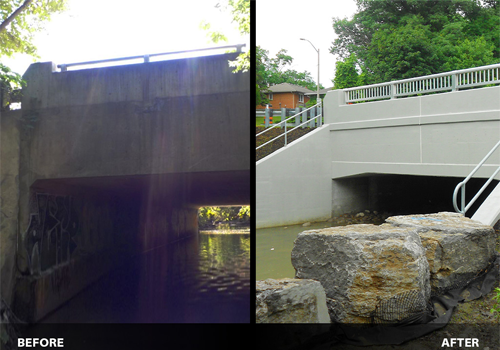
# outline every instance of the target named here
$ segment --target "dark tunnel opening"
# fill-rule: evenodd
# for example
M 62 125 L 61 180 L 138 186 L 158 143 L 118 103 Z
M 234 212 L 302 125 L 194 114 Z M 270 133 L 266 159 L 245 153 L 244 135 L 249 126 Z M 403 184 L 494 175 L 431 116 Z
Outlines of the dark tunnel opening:
M 451 177 L 423 176 L 378 174 L 367 174 L 362 176 L 334 180 L 334 184 L 341 189 L 344 199 L 347 195 L 352 198 L 351 206 L 342 207 L 336 206 L 335 199 L 336 192 L 334 190 L 334 216 L 342 212 L 370 210 L 391 215 L 403 215 L 436 213 L 445 211 L 450 212 L 455 212 L 452 200 L 454 190 L 456 186 L 463 178 Z M 471 200 L 485 183 L 487 179 L 477 178 L 471 178 L 466 186 L 466 205 Z M 488 186 L 466 213 L 466 217 L 472 217 L 477 210 L 498 183 L 495 179 Z M 458 197 L 460 207 L 460 191 Z M 341 191 L 337 190 L 337 195 Z
M 22 239 L 28 267 L 16 288 L 15 311 L 32 322 L 45 323 L 244 323 L 250 322 L 250 230 L 236 234 L 218 234 L 214 232 L 202 232 L 198 225 L 198 209 L 201 203 L 225 205 L 249 203 L 248 174 L 241 174 L 223 174 L 205 174 L 209 182 L 206 188 L 196 183 L 202 176 L 178 176 L 66 179 L 37 181 L 32 188 L 29 207 L 30 224 Z

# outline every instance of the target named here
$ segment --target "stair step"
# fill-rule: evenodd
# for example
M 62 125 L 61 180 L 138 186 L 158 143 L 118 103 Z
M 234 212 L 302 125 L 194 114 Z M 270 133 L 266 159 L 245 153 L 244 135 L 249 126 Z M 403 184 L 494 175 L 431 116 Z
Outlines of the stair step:
M 493 226 L 500 218 L 500 182 L 497 185 L 472 217 L 471 219 L 478 221 L 486 225 Z

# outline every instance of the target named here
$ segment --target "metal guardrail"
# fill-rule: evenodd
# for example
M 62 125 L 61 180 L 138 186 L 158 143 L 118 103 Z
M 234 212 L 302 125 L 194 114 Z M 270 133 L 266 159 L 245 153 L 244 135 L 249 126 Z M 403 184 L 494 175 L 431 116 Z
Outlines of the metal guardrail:
M 284 133 L 276 137 L 257 147 L 256 146 L 256 150 L 272 142 L 281 137 L 285 136 L 285 142 L 284 146 L 288 145 L 287 144 L 287 133 L 288 133 L 308 123 L 312 123 L 315 119 L 323 117 L 321 112 L 315 117 L 308 120 L 296 126 L 292 129 L 287 131 L 287 121 L 298 116 L 299 115 L 306 112 L 311 109 L 316 107 L 321 108 L 321 101 L 315 105 L 308 108 L 276 124 L 257 134 L 256 133 L 256 137 L 257 137 L 274 128 L 280 126 L 280 124 L 284 123 L 284 127 L 285 129 Z M 318 126 L 322 125 L 320 119 L 319 119 Z
M 61 72 L 66 72 L 68 67 L 76 66 L 81 65 L 89 65 L 103 63 L 119 61 L 139 59 L 144 59 L 144 63 L 149 62 L 151 57 L 169 55 L 195 52 L 213 50 L 221 49 L 236 48 L 236 52 L 241 52 L 242 48 L 246 46 L 246 44 L 233 44 L 235 45 L 230 45 L 213 47 L 197 49 L 180 51 L 163 53 L 149 54 L 138 56 L 133 56 L 117 58 L 107 59 L 92 61 L 73 63 L 56 65 L 61 69 Z
M 456 186 L 453 195 L 453 204 L 455 211 L 464 215 L 467 210 L 469 209 L 482 193 L 500 171 L 500 165 L 498 168 L 466 206 L 465 203 L 465 185 L 470 179 L 486 161 L 500 145 L 500 140 L 473 170 L 465 179 Z M 458 192 L 461 188 L 461 209 L 458 208 L 457 200 Z
M 461 89 L 486 85 L 500 83 L 500 64 L 490 65 L 430 75 L 378 84 L 369 85 L 344 89 L 346 103 L 372 100 L 388 98 L 393 99 L 399 97 L 445 91 L 457 91 Z

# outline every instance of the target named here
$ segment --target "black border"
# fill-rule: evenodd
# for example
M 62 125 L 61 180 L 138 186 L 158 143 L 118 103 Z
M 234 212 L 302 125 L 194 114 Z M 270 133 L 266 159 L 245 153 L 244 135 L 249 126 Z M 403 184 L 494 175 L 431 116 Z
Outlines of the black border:
M 251 182 L 250 186 L 251 192 L 251 258 L 250 308 L 251 312 L 250 322 L 255 325 L 256 319 L 255 309 L 256 287 L 256 162 L 255 139 L 255 109 L 256 101 L 255 90 L 256 82 L 256 69 L 255 65 L 256 59 L 256 54 L 255 50 L 256 44 L 256 27 L 255 23 L 256 13 L 256 0 L 250 0 L 250 17 L 251 21 L 250 32 L 250 86 L 250 95 L 251 99 L 250 108 L 251 108 L 249 126 L 250 137 L 251 167 L 250 165 L 251 177 Z

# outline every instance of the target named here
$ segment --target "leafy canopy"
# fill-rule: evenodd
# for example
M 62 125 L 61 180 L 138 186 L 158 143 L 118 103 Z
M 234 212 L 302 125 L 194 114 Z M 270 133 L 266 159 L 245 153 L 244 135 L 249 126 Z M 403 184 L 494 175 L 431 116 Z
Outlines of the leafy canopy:
M 222 11 L 228 11 L 232 14 L 233 21 L 238 27 L 239 33 L 243 35 L 249 35 L 250 31 L 250 0 L 228 0 L 227 3 L 217 3 L 216 8 L 218 8 Z M 235 68 L 233 72 L 237 72 L 241 71 L 246 72 L 250 69 L 250 54 L 251 50 L 250 49 L 245 52 L 240 54 L 235 61 L 230 61 L 230 66 Z M 222 33 L 217 31 L 210 31 L 211 26 L 210 23 L 202 22 L 199 27 L 208 31 L 208 36 L 212 42 L 216 43 L 221 42 L 227 42 L 228 40 L 226 36 Z
M 333 27 L 338 37 L 332 44 L 329 52 L 339 55 L 341 59 L 337 64 L 337 76 L 334 80 L 335 88 L 341 88 L 389 81 L 491 64 L 500 62 L 500 0 L 481 1 L 477 0 L 356 0 L 358 10 L 351 20 L 337 18 L 333 18 Z M 353 71 L 353 67 L 360 68 Z
M 37 57 L 36 48 L 33 43 L 33 38 L 35 33 L 43 28 L 43 23 L 50 20 L 51 14 L 63 11 L 65 7 L 66 0 L 0 0 L 0 57 L 9 57 L 16 53 L 22 53 Z M 8 67 L 0 62 L 0 85 L 3 91 L 8 92 L 16 88 L 20 88 L 23 82 L 20 74 L 14 72 Z M 4 107 L 4 101 L 2 101 L 2 107 Z
M 0 30 L 0 56 L 11 56 L 15 53 L 25 53 L 36 57 L 36 48 L 33 43 L 34 34 L 42 29 L 44 24 L 51 19 L 51 14 L 63 11 L 65 7 L 66 0 L 0 0 L 0 16 L 2 25 L 8 23 L 3 30 Z M 20 11 L 16 12 L 19 8 Z

